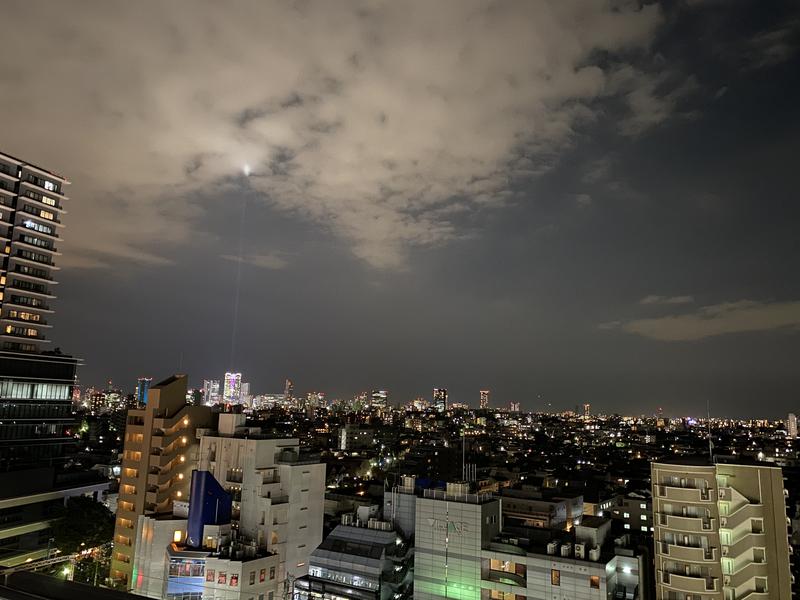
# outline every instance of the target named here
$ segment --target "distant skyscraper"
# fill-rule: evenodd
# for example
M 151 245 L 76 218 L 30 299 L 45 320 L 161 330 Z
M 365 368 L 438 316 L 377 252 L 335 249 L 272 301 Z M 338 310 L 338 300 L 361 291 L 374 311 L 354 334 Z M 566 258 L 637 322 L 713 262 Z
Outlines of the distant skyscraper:
M 447 389 L 441 388 L 433 388 L 433 403 L 434 407 L 437 412 L 445 412 L 448 407 L 448 394 Z
M 590 403 L 584 403 L 583 406 L 583 416 L 588 419 L 591 415 L 591 407 Z
M 18 352 L 40 352 L 42 344 L 51 342 L 44 335 L 45 329 L 51 326 L 46 319 L 52 311 L 49 301 L 56 297 L 53 293 L 54 257 L 59 254 L 55 245 L 60 240 L 61 216 L 64 212 L 62 204 L 67 199 L 62 190 L 69 182 L 63 177 L 0 152 L 0 238 L 6 240 L 1 244 L 4 248 L 2 269 L 3 275 L 0 279 L 0 337 L 2 341 L 0 349 Z
M 288 377 L 285 381 L 284 400 L 287 404 L 291 404 L 293 399 L 293 383 Z
M 481 390 L 480 393 L 480 405 L 479 405 L 481 409 L 487 409 L 489 406 L 489 402 L 490 390 Z
M 371 404 L 372 408 L 382 409 L 387 407 L 388 401 L 388 391 L 384 390 L 373 390 L 371 396 Z
M 219 380 L 204 380 L 203 385 L 203 403 L 206 405 L 212 405 L 218 403 L 220 394 L 220 384 Z
M 224 403 L 229 404 L 239 404 L 241 401 L 241 373 L 226 372 L 224 377 L 223 398 Z
M 520 410 L 520 403 L 518 402 L 510 402 L 509 405 L 509 410 L 512 412 L 519 412 Z
M 152 382 L 152 378 L 142 377 L 137 380 L 136 395 L 136 400 L 139 405 L 147 405 L 148 393 L 149 389 Z
M 797 438 L 798 431 L 797 426 L 797 416 L 793 413 L 789 413 L 787 421 L 787 433 L 790 438 Z

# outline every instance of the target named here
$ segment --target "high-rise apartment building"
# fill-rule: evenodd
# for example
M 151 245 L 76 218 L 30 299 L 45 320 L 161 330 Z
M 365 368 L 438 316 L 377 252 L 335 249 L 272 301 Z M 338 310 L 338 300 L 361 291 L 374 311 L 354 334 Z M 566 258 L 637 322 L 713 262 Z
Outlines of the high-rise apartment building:
M 47 319 L 53 312 L 50 302 L 55 298 L 52 288 L 57 283 L 54 279 L 55 266 L 54 257 L 58 255 L 56 244 L 61 238 L 59 232 L 62 227 L 61 216 L 64 212 L 63 203 L 67 198 L 64 194 L 64 188 L 69 182 L 62 176 L 0 152 L 0 238 L 3 242 L 2 267 L 0 274 L 0 335 L 2 342 L 0 349 L 25 352 L 37 352 L 50 342 L 45 333 L 51 327 Z
M 142 408 L 129 410 L 126 424 L 118 506 L 116 516 L 111 572 L 112 579 L 120 585 L 131 587 L 136 579 L 133 566 L 138 516 L 168 514 L 172 511 L 173 502 L 188 497 L 191 472 L 197 462 L 198 442 L 196 432 L 198 428 L 209 428 L 214 425 L 210 407 L 191 406 L 186 403 L 187 376 L 172 376 L 149 389 L 147 405 Z
M 795 439 L 798 433 L 797 422 L 797 416 L 793 413 L 789 413 L 787 420 L 787 433 L 788 437 Z
M 109 484 L 93 472 L 64 472 L 63 468 L 75 447 L 72 401 L 79 359 L 48 349 L 50 341 L 45 334 L 52 326 L 48 321 L 52 308 L 56 250 L 63 212 L 64 188 L 68 183 L 65 177 L 0 152 L 0 241 L 4 250 L 0 255 L 0 474 L 0 565 L 8 566 L 45 557 L 53 523 L 52 512 L 70 496 L 89 495 L 96 498 Z
M 747 598 L 786 599 L 791 597 L 788 536 L 782 472 L 780 468 L 758 464 L 738 464 L 712 463 L 704 459 L 689 460 L 676 459 L 651 463 L 655 539 L 656 599 L 661 600 L 738 600 Z
M 241 373 L 226 372 L 223 381 L 223 401 L 227 404 L 237 404 L 241 403 L 241 391 L 242 377 Z
M 439 388 L 433 388 L 433 403 L 434 407 L 437 412 L 446 412 L 448 408 L 448 394 L 447 389 Z
M 480 409 L 487 409 L 489 406 L 489 402 L 490 390 L 480 390 L 480 403 L 479 405 Z
M 262 435 L 259 428 L 246 428 L 244 414 L 222 413 L 219 417 L 218 432 L 208 432 L 200 439 L 199 468 L 210 472 L 233 497 L 233 522 L 239 536 L 252 540 L 256 546 L 278 554 L 280 558 L 279 582 L 286 577 L 294 578 L 307 574 L 309 554 L 322 540 L 325 481 L 325 466 L 318 458 L 301 454 L 298 438 L 278 438 Z

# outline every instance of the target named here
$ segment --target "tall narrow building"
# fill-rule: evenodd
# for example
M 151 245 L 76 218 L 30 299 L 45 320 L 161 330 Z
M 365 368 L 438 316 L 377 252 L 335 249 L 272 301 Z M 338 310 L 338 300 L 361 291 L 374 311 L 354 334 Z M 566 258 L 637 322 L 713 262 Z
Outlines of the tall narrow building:
M 53 313 L 51 302 L 55 297 L 53 290 L 55 283 L 54 274 L 58 269 L 54 258 L 59 255 L 56 244 L 60 239 L 61 216 L 64 212 L 63 204 L 66 199 L 63 188 L 70 183 L 64 177 L 6 154 L 0 153 L 0 239 L 4 247 L 0 272 L 0 313 L 2 350 L 29 352 L 37 352 L 50 342 L 45 332 L 51 327 L 47 317 Z
M 129 410 L 126 424 L 118 506 L 116 516 L 111 569 L 111 578 L 120 586 L 130 588 L 135 584 L 136 574 L 133 570 L 133 560 L 139 515 L 166 515 L 172 512 L 174 501 L 188 498 L 192 469 L 197 465 L 198 447 L 197 428 L 213 428 L 213 416 L 210 407 L 189 405 L 186 401 L 187 379 L 183 374 L 169 378 L 149 388 L 147 405 L 142 408 Z
M 758 464 L 736 464 L 714 463 L 701 459 L 684 460 L 677 458 L 669 462 L 654 462 L 651 466 L 655 536 L 656 599 L 661 600 L 693 600 L 786 599 L 791 598 L 791 577 L 789 569 L 789 548 L 782 472 L 780 468 Z

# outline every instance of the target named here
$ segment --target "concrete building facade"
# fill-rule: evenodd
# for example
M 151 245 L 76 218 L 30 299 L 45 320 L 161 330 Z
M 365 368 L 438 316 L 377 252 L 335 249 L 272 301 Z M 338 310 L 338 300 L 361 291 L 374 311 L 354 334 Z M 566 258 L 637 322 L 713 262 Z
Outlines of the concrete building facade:
M 191 406 L 186 403 L 187 376 L 173 376 L 150 388 L 148 394 L 148 405 L 142 408 L 129 410 L 126 424 L 123 457 L 112 554 L 111 577 L 118 585 L 130 589 L 133 582 L 133 565 L 138 517 L 142 515 L 171 514 L 174 501 L 187 500 L 192 470 L 197 466 L 198 447 L 197 428 L 210 428 L 214 422 L 210 408 L 201 406 Z
M 651 464 L 655 537 L 656 598 L 660 600 L 728 600 L 790 599 L 791 595 L 791 578 L 789 570 L 789 548 L 782 473 L 780 468 L 762 465 L 712 463 L 702 460 L 657 462 Z

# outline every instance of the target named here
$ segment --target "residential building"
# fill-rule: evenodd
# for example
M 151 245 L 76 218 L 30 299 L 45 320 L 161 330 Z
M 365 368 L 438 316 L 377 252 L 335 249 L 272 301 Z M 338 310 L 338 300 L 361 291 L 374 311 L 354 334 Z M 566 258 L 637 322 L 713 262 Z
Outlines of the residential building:
M 220 398 L 220 384 L 219 380 L 203 380 L 203 404 L 210 406 L 218 403 Z
M 651 464 L 655 528 L 656 596 L 659 600 L 687 599 L 722 600 L 752 598 L 789 599 L 791 595 L 788 534 L 783 480 L 781 468 L 759 464 L 712 463 L 705 459 L 675 459 Z
M 793 439 L 797 438 L 798 431 L 797 422 L 797 416 L 793 413 L 789 413 L 787 420 L 787 436 Z
M 489 404 L 490 390 L 480 390 L 480 401 L 479 405 L 480 409 L 489 409 Z
M 340 451 L 349 452 L 375 447 L 375 429 L 354 424 L 345 424 L 339 429 L 338 438 L 338 448 Z
M 205 432 L 200 441 L 200 469 L 210 471 L 233 497 L 233 511 L 232 522 L 239 535 L 254 541 L 259 547 L 278 554 L 280 561 L 278 579 L 295 578 L 307 574 L 309 554 L 322 540 L 325 481 L 325 466 L 318 457 L 301 453 L 298 438 L 278 438 L 261 434 L 260 429 L 245 426 L 245 418 L 243 414 L 224 413 L 219 415 L 219 426 L 216 432 Z
M 0 278 L 0 349 L 17 352 L 37 352 L 50 343 L 45 333 L 52 327 L 47 318 L 53 313 L 51 302 L 55 297 L 52 287 L 57 284 L 53 275 L 58 269 L 54 258 L 60 254 L 55 244 L 61 240 L 60 231 L 63 227 L 61 218 L 65 211 L 62 204 L 67 200 L 63 190 L 69 183 L 65 177 L 0 152 L 0 235 L 4 248 Z
M 624 529 L 632 533 L 649 534 L 653 531 L 652 502 L 650 495 L 632 492 L 625 495 L 617 495 L 610 506 L 603 511 L 603 515 L 613 520 L 622 522 Z
M 191 471 L 197 464 L 198 441 L 197 428 L 213 428 L 213 417 L 210 407 L 188 405 L 186 401 L 187 379 L 185 375 L 175 375 L 149 388 L 147 406 L 128 411 L 124 442 L 124 447 L 111 567 L 111 578 L 121 586 L 130 588 L 133 583 L 132 576 L 133 558 L 135 550 L 137 521 L 140 515 L 171 514 L 174 501 L 188 498 Z

